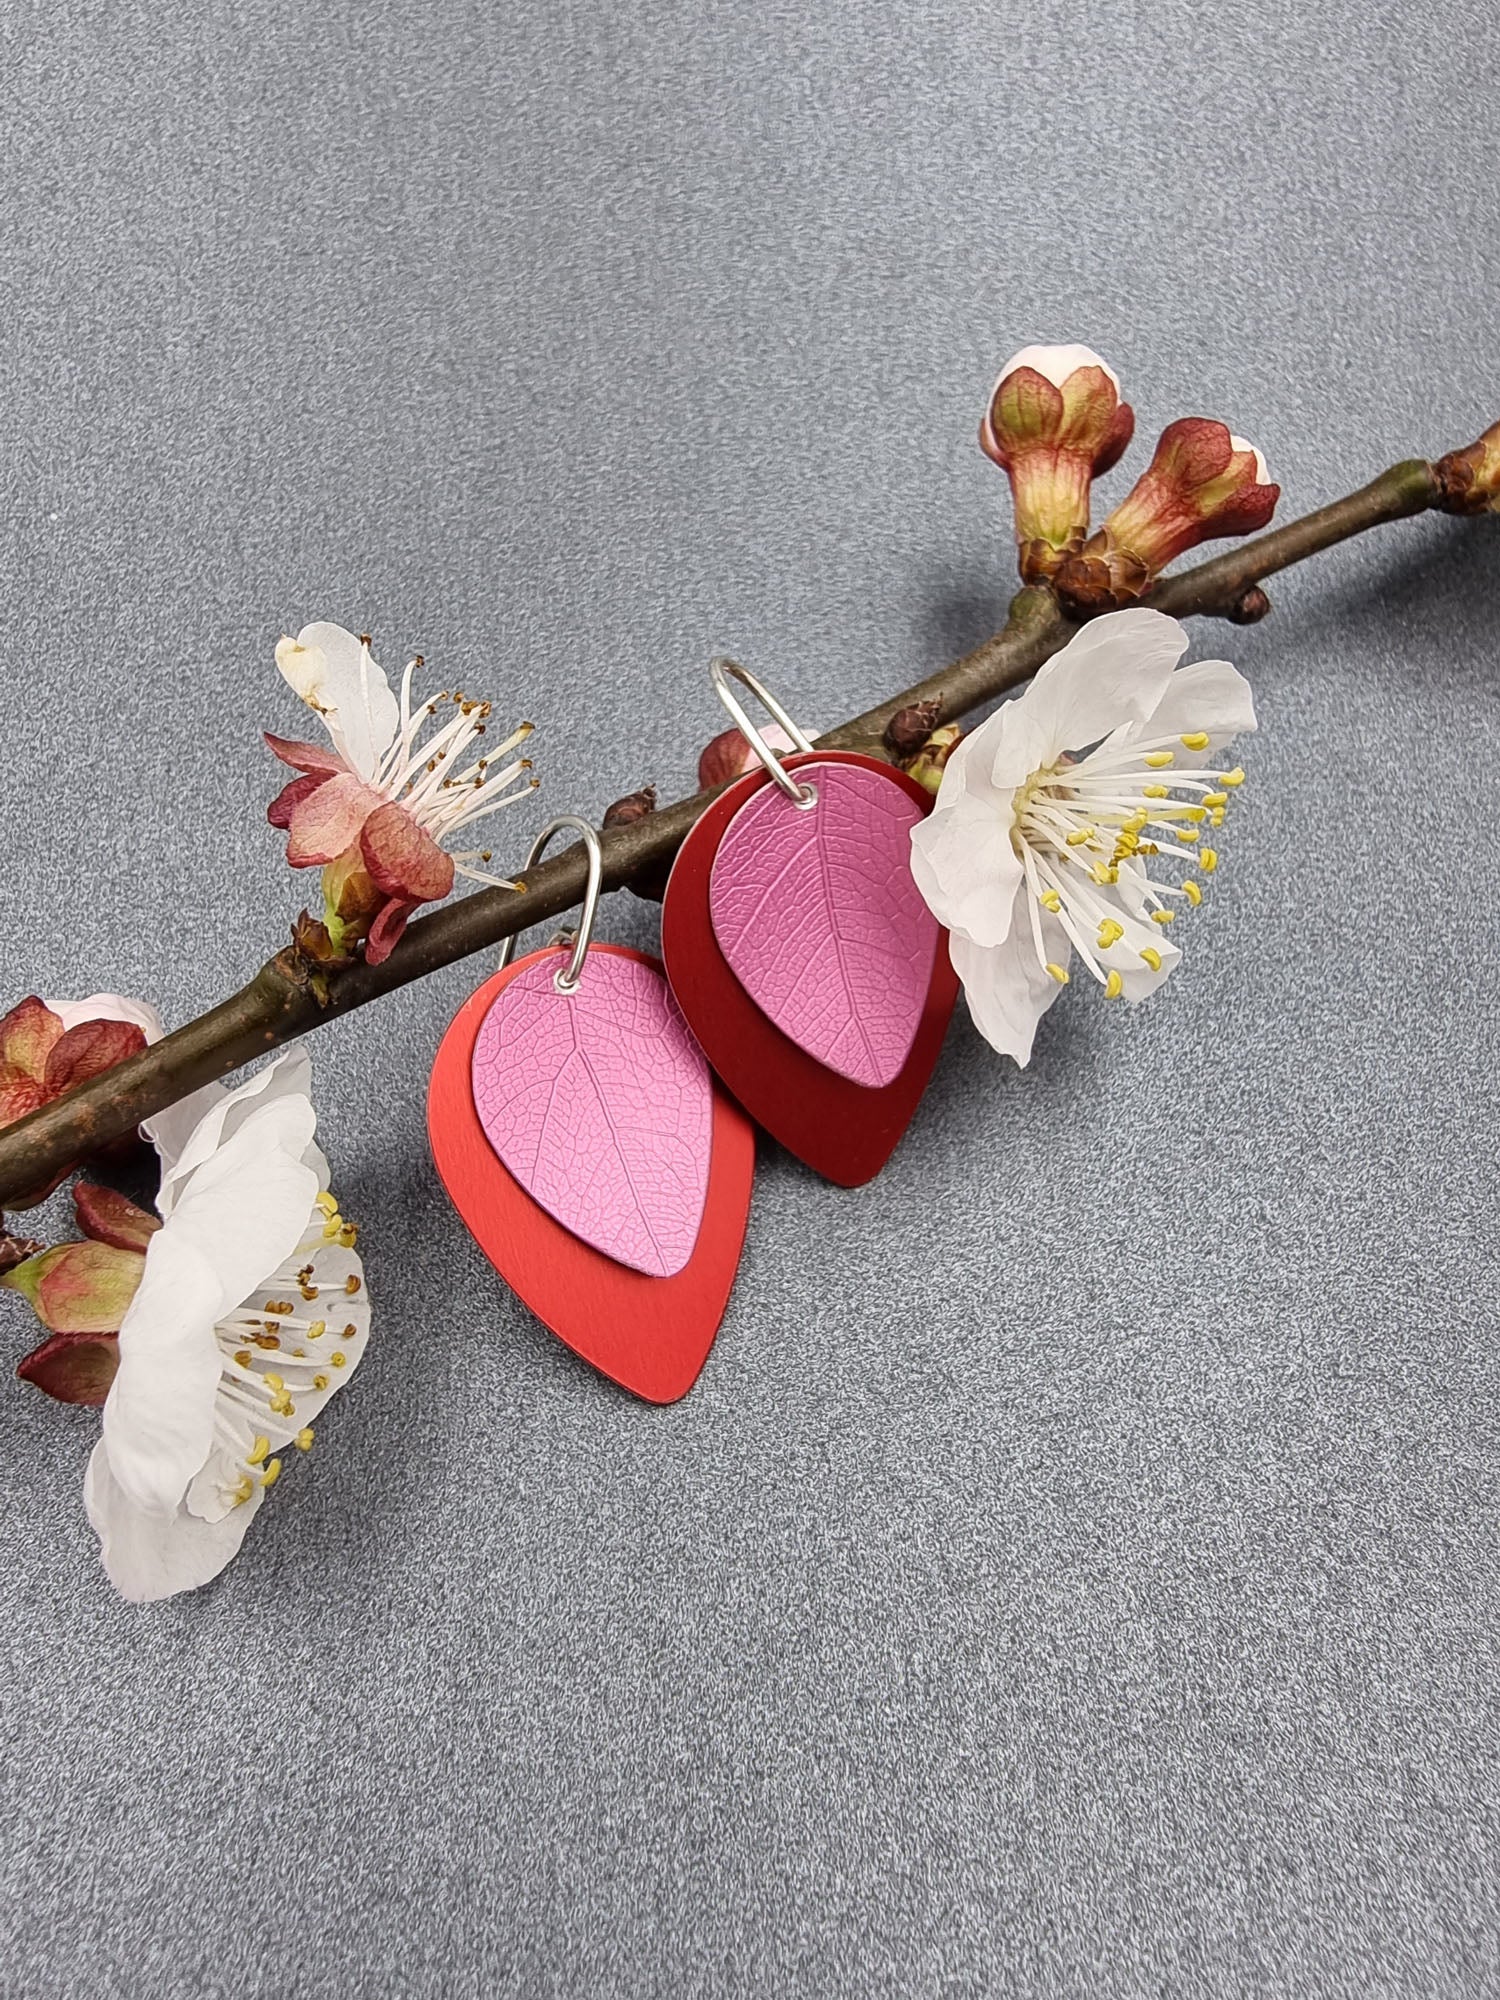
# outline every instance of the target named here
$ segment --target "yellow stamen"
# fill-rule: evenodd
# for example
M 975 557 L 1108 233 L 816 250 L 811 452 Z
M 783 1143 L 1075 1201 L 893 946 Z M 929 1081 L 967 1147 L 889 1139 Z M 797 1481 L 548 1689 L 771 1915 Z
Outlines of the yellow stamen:
M 1084 827 L 1070 832 L 1066 837 L 1066 844 L 1071 847 L 1077 847 L 1085 844 L 1095 837 L 1096 829 L 1092 827 Z
M 1242 785 L 1245 779 L 1245 773 L 1242 767 L 1236 767 L 1233 771 L 1221 774 L 1220 781 L 1223 786 L 1232 789 Z
M 1208 747 L 1210 739 L 1206 732 L 1199 731 L 1181 735 L 1180 741 L 1184 747 L 1196 752 L 1201 752 Z
M 1151 799 L 1166 799 L 1171 795 L 1167 785 L 1153 784 L 1142 787 L 1142 796 Z
M 251 1364 L 251 1356 L 248 1349 L 242 1349 L 236 1351 L 233 1357 L 237 1365 L 243 1368 L 249 1368 Z
M 1199 858 L 1199 865 L 1204 872 L 1211 874 L 1216 871 L 1219 858 L 1216 850 L 1207 847 L 1200 849 Z
M 1176 830 L 1178 839 L 1187 843 L 1196 843 L 1201 837 L 1199 832 L 1195 827 L 1185 826 Z
M 284 1380 L 278 1373 L 267 1372 L 263 1378 L 267 1386 L 274 1391 L 279 1392 L 284 1388 Z
M 1155 923 L 1162 926 L 1170 925 L 1175 920 L 1175 913 L 1169 910 L 1158 910 L 1151 913 L 1151 920 Z
M 279 1457 L 271 1460 L 266 1467 L 261 1479 L 262 1489 L 269 1489 L 280 1476 L 282 1468 L 282 1461 Z
M 1202 899 L 1202 893 L 1197 883 L 1191 880 L 1186 880 L 1181 885 L 1183 892 L 1194 907 L 1201 905 Z
M 1105 987 L 1105 994 L 1107 999 L 1116 999 L 1120 997 L 1123 991 L 1123 982 L 1122 977 L 1118 970 L 1111 970 L 1108 976 Z
M 1203 804 L 1207 807 L 1222 807 L 1228 804 L 1228 792 L 1206 792 L 1203 797 Z
M 1139 955 L 1152 971 L 1159 972 L 1162 968 L 1162 960 L 1160 952 L 1153 947 L 1146 947 L 1141 949 Z
M 1052 913 L 1058 913 L 1061 908 L 1061 898 L 1055 890 L 1049 889 L 1041 893 L 1039 899 L 1040 903 Z
M 316 1341 L 322 1338 L 326 1332 L 326 1320 L 319 1319 L 311 1324 L 307 1330 L 307 1338 L 312 1341 Z
M 284 1418 L 293 1416 L 295 1412 L 295 1406 L 289 1393 L 281 1389 L 272 1399 L 270 1405 L 272 1413 Z
M 1053 962 L 1047 962 L 1045 969 L 1060 986 L 1064 986 L 1069 983 L 1069 974 L 1065 968 Z
M 317 1194 L 315 1205 L 327 1216 L 332 1216 L 337 1213 L 337 1202 L 330 1192 L 324 1191 Z
M 248 1502 L 254 1490 L 254 1483 L 247 1477 L 243 1477 L 233 1489 L 232 1504 L 236 1506 L 242 1505 Z
M 314 1430 L 310 1427 L 305 1427 L 296 1434 L 294 1441 L 298 1449 L 305 1452 L 311 1448 L 314 1440 Z
M 1106 918 L 1100 922 L 1098 937 L 1098 945 L 1101 950 L 1107 950 L 1124 936 L 1124 927 L 1112 918 Z
M 318 1373 L 313 1379 L 314 1390 L 321 1391 L 328 1387 L 330 1378 L 324 1373 Z
M 268 1437 L 263 1435 L 257 1435 L 251 1449 L 246 1455 L 246 1463 L 253 1466 L 260 1464 L 267 1456 L 270 1450 L 270 1441 Z
M 1155 769 L 1166 768 L 1174 763 L 1174 753 L 1169 750 L 1161 750 L 1144 754 L 1143 762 L 1149 767 Z

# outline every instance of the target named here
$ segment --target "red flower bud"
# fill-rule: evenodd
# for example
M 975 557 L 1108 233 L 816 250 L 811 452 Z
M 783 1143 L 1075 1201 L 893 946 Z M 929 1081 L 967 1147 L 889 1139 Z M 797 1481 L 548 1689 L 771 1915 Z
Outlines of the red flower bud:
M 93 1333 L 117 1331 L 138 1287 L 145 1263 L 144 1254 L 93 1241 L 71 1242 L 44 1251 L 0 1275 L 0 1286 L 24 1295 L 50 1331 L 64 1333 Z
M 1021 574 L 1028 582 L 1051 576 L 1062 557 L 1081 547 L 1089 527 L 1091 481 L 1116 463 L 1133 436 L 1134 411 L 1119 399 L 1118 377 L 1090 348 L 1075 346 L 1028 346 L 1010 359 L 997 380 L 980 433 L 981 448 L 1010 476 Z
M 1267 525 L 1281 490 L 1267 479 L 1265 461 L 1258 449 L 1214 419 L 1185 418 L 1168 425 L 1160 438 L 1151 465 L 1078 554 L 1059 566 L 1055 579 L 1058 594 L 1070 609 L 1087 614 L 1128 604 L 1142 596 L 1155 576 L 1180 554 L 1206 540 L 1251 533 Z

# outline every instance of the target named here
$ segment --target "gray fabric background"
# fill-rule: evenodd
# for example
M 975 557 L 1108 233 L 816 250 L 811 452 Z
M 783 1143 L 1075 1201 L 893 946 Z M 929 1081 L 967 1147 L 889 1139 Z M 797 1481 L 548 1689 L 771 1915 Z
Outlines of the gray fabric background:
M 96 1419 L 6 1386 L 0 1499 L 0 1984 L 7 1995 L 1451 1996 L 1498 1992 L 1496 1580 L 1497 533 L 1439 519 L 1388 531 L 1286 581 L 1263 628 L 1195 630 L 1252 675 L 1264 722 L 1218 883 L 1169 990 L 1139 1015 L 1100 1006 L 1075 981 L 1020 1075 L 961 1023 L 905 1146 L 876 1186 L 840 1193 L 767 1148 L 737 1293 L 707 1373 L 684 1406 L 644 1409 L 578 1365 L 512 1302 L 449 1211 L 427 1161 L 422 1096 L 436 1039 L 482 967 L 460 967 L 317 1038 L 322 1127 L 347 1209 L 363 1220 L 378 1327 L 366 1365 L 216 1588 L 156 1610 L 120 1606 L 99 1573 L 79 1491 Z M 298 720 L 270 659 L 279 632 L 326 614 L 537 720 L 547 807 L 594 809 L 648 777 L 676 795 L 718 718 L 703 672 L 711 648 L 736 649 L 814 723 L 858 710 L 991 631 L 1010 588 L 1002 482 L 972 441 L 995 365 L 1028 338 L 1089 340 L 1119 367 L 1147 440 L 1174 414 L 1220 414 L 1261 443 L 1297 512 L 1407 452 L 1461 444 L 1500 412 L 1495 16 L 1484 0 L 1415 5 L 689 4 L 78 5 L 14 0 L 3 16 L 4 992 L 138 990 L 179 1021 L 221 996 L 276 944 L 300 899 L 261 815 L 278 777 L 255 732 Z M 647 941 L 653 914 L 619 904 L 604 934 Z

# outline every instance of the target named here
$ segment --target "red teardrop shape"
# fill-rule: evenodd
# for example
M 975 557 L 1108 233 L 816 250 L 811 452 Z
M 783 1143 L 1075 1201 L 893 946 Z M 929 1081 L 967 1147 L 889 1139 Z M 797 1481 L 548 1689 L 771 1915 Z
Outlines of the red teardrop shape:
M 551 1217 L 506 1170 L 487 1137 L 473 1095 L 475 1042 L 497 996 L 509 982 L 543 959 L 566 963 L 566 954 L 551 948 L 528 955 L 486 981 L 459 1010 L 438 1049 L 429 1089 L 428 1134 L 438 1173 L 456 1209 L 493 1265 L 530 1310 L 577 1354 L 628 1391 L 655 1404 L 673 1403 L 686 1395 L 703 1367 L 726 1308 L 745 1236 L 754 1166 L 754 1127 L 722 1089 L 714 1086 L 708 1181 L 696 1240 L 687 1263 L 671 1277 L 648 1276 L 600 1252 Z M 661 971 L 660 962 L 622 947 L 594 943 L 588 955 L 611 954 Z
M 759 770 L 738 781 L 710 806 L 688 834 L 675 860 L 663 904 L 662 941 L 667 973 L 681 1010 L 717 1074 L 746 1110 L 789 1151 L 830 1181 L 849 1187 L 865 1184 L 881 1170 L 911 1120 L 935 1066 L 959 989 L 943 932 L 934 959 L 925 1004 L 907 1059 L 893 1080 L 880 1088 L 861 1085 L 824 1066 L 778 1030 L 735 978 L 714 936 L 709 887 L 720 839 L 740 808 L 769 778 Z M 878 772 L 928 809 L 931 797 L 903 772 L 855 753 L 817 751 L 785 759 L 789 771 L 811 761 L 844 763 Z

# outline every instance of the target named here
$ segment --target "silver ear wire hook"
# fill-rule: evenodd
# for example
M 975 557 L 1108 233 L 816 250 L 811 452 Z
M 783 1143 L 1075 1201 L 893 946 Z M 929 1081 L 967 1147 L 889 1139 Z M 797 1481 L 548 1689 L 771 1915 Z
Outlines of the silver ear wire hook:
M 711 662 L 710 671 L 715 691 L 749 746 L 772 779 L 800 810 L 808 810 L 817 802 L 817 788 L 809 783 L 800 783 L 788 773 L 748 714 L 729 683 L 735 679 L 748 689 L 789 736 L 798 752 L 811 752 L 815 747 L 778 701 L 750 671 L 733 660 L 721 656 Z
M 573 949 L 567 966 L 555 975 L 554 986 L 559 993 L 570 994 L 576 989 L 590 944 L 602 885 L 602 853 L 598 835 L 590 823 L 578 816 L 564 815 L 553 820 L 537 834 L 524 865 L 529 869 L 537 863 L 554 835 L 567 828 L 581 836 L 587 851 L 588 877 L 577 930 L 572 933 Z M 503 941 L 499 956 L 499 969 L 507 968 L 512 958 L 515 939 L 513 935 Z

